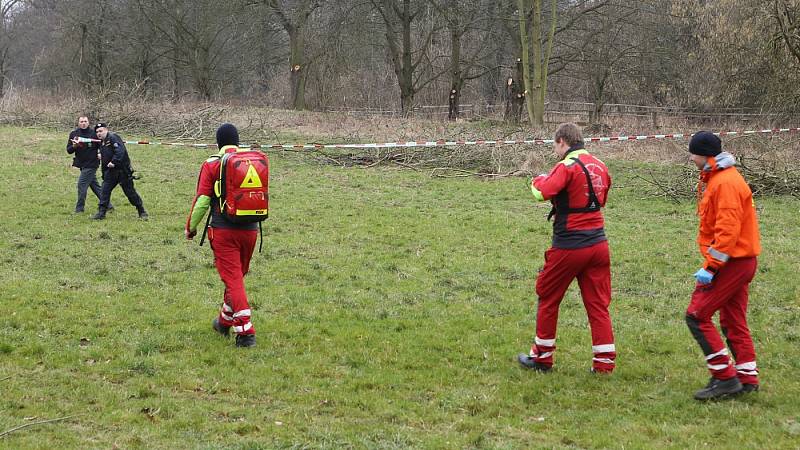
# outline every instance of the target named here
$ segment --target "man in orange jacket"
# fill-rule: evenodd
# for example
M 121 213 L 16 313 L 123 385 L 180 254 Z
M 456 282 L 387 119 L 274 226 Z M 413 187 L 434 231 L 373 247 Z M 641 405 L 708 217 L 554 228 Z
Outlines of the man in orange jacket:
M 708 400 L 758 390 L 759 384 L 754 347 L 747 323 L 748 289 L 756 271 L 760 242 L 756 211 L 751 190 L 734 165 L 736 160 L 730 153 L 722 152 L 720 139 L 711 132 L 701 131 L 693 136 L 689 144 L 691 159 L 701 172 L 698 187 L 698 202 L 699 229 L 697 240 L 705 264 L 694 274 L 697 283 L 686 313 L 686 322 L 691 332 L 703 351 L 712 378 L 706 387 L 696 392 L 694 396 L 696 400 Z M 735 366 L 731 366 L 728 351 L 712 321 L 712 317 L 718 310 L 721 328 L 735 361 Z

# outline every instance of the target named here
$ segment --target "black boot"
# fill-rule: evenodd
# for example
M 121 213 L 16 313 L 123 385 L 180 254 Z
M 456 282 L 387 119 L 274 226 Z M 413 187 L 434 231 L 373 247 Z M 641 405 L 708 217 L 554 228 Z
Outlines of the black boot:
M 143 208 L 142 208 L 138 210 L 138 217 L 143 220 L 148 220 L 149 216 L 145 209 Z
M 215 318 L 212 322 L 212 327 L 216 332 L 225 337 L 228 337 L 230 333 L 230 326 L 224 326 L 219 323 L 219 319 Z
M 236 347 L 252 347 L 256 345 L 256 340 L 254 334 L 242 335 L 240 334 L 235 337 Z
M 694 398 L 698 400 L 709 400 L 718 399 L 737 394 L 743 390 L 743 386 L 736 376 L 730 379 L 722 380 L 711 378 L 711 379 L 706 387 L 698 391 L 694 394 Z
M 539 372 L 548 372 L 552 370 L 551 366 L 535 361 L 535 359 L 524 353 L 518 354 L 518 361 L 521 366 L 527 369 L 533 370 Z
M 751 384 L 743 383 L 742 385 L 743 387 L 741 392 L 742 394 L 756 392 L 759 390 L 759 384 Z
M 105 219 L 106 214 L 106 210 L 102 208 L 100 209 L 99 209 L 97 213 L 92 216 L 91 215 L 91 219 L 96 220 L 101 220 Z

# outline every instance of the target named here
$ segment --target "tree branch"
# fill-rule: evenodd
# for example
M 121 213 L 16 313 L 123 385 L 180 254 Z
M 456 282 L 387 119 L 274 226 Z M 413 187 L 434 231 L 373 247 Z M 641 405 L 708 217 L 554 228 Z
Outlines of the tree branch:
M 69 419 L 79 415 L 70 415 L 72 416 L 67 416 L 54 419 L 44 420 L 21 425 L 10 429 L 0 433 L 0 439 L 16 431 L 29 427 L 37 425 L 50 423 L 57 422 Z

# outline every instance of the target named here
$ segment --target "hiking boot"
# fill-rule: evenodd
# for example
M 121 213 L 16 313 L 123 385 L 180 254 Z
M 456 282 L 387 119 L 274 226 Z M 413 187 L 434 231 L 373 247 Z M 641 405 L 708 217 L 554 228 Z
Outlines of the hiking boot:
M 104 211 L 98 211 L 97 213 L 92 216 L 91 215 L 91 219 L 96 220 L 104 220 L 106 215 L 106 212 Z
M 144 210 L 140 210 L 138 214 L 139 219 L 141 219 L 145 221 L 147 221 L 149 217 L 148 213 Z
M 235 342 L 236 347 L 252 347 L 256 345 L 256 340 L 254 334 L 243 335 L 239 334 L 240 335 L 236 335 Z
M 743 383 L 742 385 L 742 389 L 740 393 L 744 394 L 747 393 L 757 392 L 759 389 L 759 384 L 755 384 Z
M 720 380 L 712 377 L 707 386 L 694 394 L 694 398 L 698 400 L 710 400 L 722 398 L 740 393 L 743 389 L 743 387 L 739 380 L 735 377 L 725 380 Z
M 535 361 L 536 360 L 527 354 L 523 353 L 518 355 L 518 361 L 521 366 L 527 369 L 533 370 L 539 372 L 548 372 L 552 370 L 551 366 Z
M 219 323 L 219 319 L 215 318 L 212 322 L 212 327 L 216 332 L 225 337 L 228 337 L 230 334 L 230 326 L 224 326 Z

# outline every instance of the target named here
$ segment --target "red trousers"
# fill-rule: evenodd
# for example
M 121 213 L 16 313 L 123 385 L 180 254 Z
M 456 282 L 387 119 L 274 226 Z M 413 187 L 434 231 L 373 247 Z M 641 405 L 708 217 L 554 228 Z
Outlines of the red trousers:
M 221 228 L 209 228 L 209 241 L 214 253 L 215 265 L 221 279 L 225 286 L 223 302 L 219 315 L 219 323 L 223 326 L 232 327 L 235 333 L 244 335 L 255 334 L 255 330 L 250 320 L 251 313 L 244 285 L 244 277 L 249 270 L 249 265 L 255 246 L 258 234 L 257 230 L 244 230 Z
M 610 262 L 609 248 L 606 240 L 591 246 L 578 249 L 567 249 L 551 248 L 545 252 L 545 264 L 537 279 L 536 292 L 539 298 L 536 321 L 536 335 L 530 354 L 537 362 L 551 366 L 553 361 L 559 306 L 571 282 L 577 278 L 591 329 L 593 357 L 592 366 L 596 372 L 612 372 L 615 366 L 616 355 L 612 325 L 608 309 L 611 299 Z
M 686 312 L 687 325 L 704 352 L 708 368 L 714 378 L 727 379 L 737 376 L 743 384 L 758 384 L 758 372 L 754 348 L 746 317 L 748 304 L 749 284 L 755 276 L 757 261 L 755 257 L 730 259 L 718 272 L 714 277 L 711 284 L 705 285 L 697 284 Z M 719 322 L 728 344 L 728 349 L 724 344 L 720 335 L 712 322 L 712 317 L 719 310 Z M 737 364 L 732 368 L 728 354 L 729 347 Z

